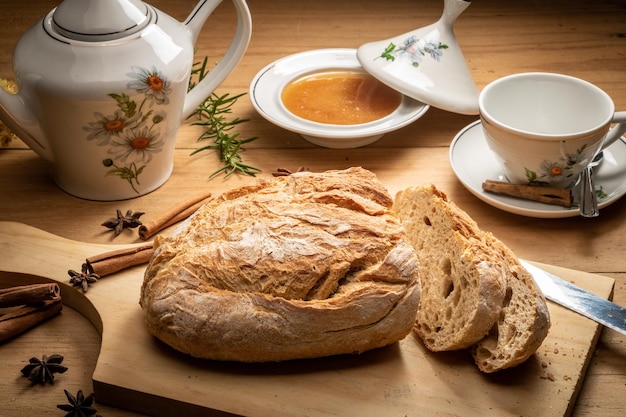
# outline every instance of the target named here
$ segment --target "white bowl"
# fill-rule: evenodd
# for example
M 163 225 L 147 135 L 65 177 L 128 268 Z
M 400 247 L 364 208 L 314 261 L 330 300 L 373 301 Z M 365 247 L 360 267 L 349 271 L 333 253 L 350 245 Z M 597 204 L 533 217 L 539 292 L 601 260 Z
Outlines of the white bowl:
M 428 110 L 429 106 L 406 96 L 402 96 L 400 105 L 389 115 L 368 123 L 346 125 L 328 124 L 310 121 L 296 116 L 287 110 L 281 100 L 282 91 L 287 84 L 307 74 L 318 71 L 333 70 L 363 70 L 357 58 L 355 49 L 323 49 L 303 52 L 282 58 L 266 66 L 252 80 L 249 93 L 252 104 L 259 114 L 272 123 L 285 129 L 298 133 L 306 140 L 316 145 L 329 148 L 342 149 L 361 147 L 373 143 L 388 132 L 396 130 L 413 122 L 419 118 Z

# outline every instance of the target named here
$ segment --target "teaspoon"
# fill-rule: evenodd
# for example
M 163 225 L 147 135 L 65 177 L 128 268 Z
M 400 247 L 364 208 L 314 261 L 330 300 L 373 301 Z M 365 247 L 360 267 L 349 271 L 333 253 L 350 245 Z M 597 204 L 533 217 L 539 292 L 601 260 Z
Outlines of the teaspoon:
M 603 154 L 601 150 L 581 173 L 580 210 L 581 217 L 597 217 L 599 214 L 597 199 L 593 177 L 593 168 L 600 164 Z

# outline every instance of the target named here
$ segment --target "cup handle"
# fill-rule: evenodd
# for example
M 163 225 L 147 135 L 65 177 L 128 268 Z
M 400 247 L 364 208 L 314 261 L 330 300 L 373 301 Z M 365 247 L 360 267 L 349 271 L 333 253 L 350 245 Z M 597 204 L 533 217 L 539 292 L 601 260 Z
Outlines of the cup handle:
M 602 149 L 606 148 L 609 146 L 622 136 L 626 131 L 626 111 L 622 111 L 618 112 L 615 112 L 612 122 L 617 124 L 610 129 L 605 138 L 603 142 Z

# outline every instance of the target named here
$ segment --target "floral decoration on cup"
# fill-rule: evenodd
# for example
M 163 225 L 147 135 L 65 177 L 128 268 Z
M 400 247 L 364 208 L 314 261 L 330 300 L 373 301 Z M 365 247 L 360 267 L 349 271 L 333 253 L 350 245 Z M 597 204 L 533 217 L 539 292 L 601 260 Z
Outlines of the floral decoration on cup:
M 562 182 L 568 179 L 573 179 L 573 175 L 572 168 L 580 163 L 583 154 L 587 146 L 584 144 L 581 148 L 577 149 L 575 153 L 567 154 L 557 161 L 544 160 L 539 169 L 539 173 L 528 168 L 524 167 L 527 179 L 530 185 L 548 185 L 554 182 Z

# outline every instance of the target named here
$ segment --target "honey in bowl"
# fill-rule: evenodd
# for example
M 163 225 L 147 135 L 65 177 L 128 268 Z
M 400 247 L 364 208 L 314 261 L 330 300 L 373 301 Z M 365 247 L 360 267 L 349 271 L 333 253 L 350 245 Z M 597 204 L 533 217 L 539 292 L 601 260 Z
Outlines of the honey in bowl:
M 318 72 L 304 76 L 293 81 L 286 85 L 282 92 L 281 97 L 284 106 L 293 114 L 304 119 L 325 124 L 350 125 L 372 122 L 391 114 L 400 104 L 402 99 L 401 94 L 377 80 L 372 76 L 364 72 L 355 70 Z

